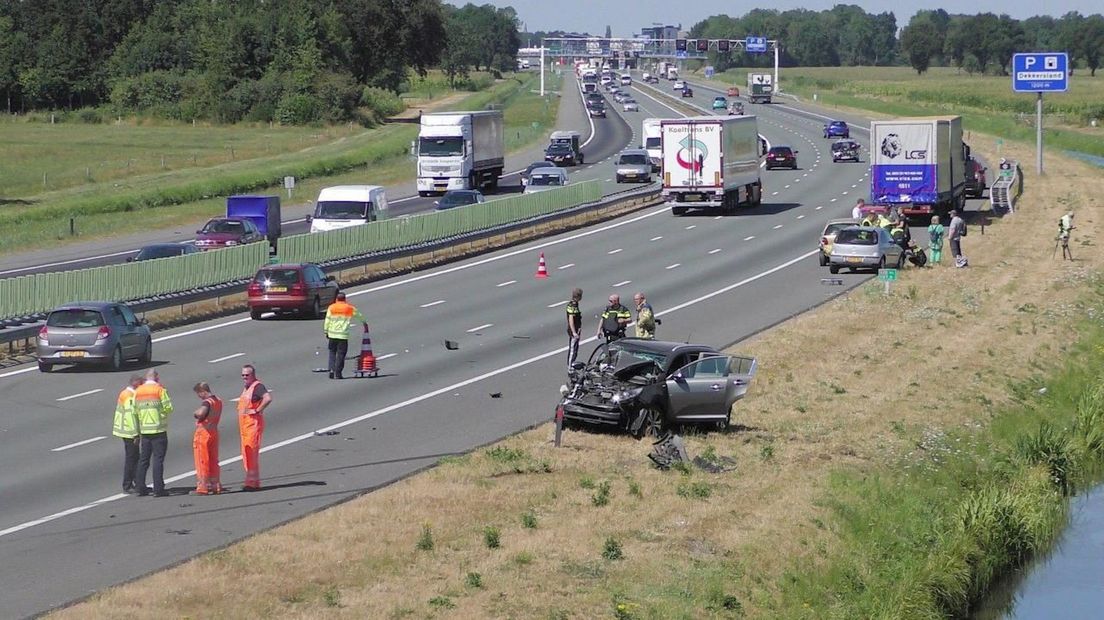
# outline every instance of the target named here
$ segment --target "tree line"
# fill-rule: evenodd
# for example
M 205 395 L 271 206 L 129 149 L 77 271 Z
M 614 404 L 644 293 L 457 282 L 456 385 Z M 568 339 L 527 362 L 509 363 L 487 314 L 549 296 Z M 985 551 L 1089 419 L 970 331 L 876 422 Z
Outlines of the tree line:
M 87 0 L 0 0 L 0 90 L 9 112 L 107 105 L 122 113 L 139 113 L 185 120 L 310 122 L 351 120 L 358 116 L 358 106 L 381 102 L 393 104 L 412 73 L 424 76 L 429 68 L 444 67 L 453 83 L 475 68 L 497 71 L 513 70 L 518 45 L 516 12 L 488 5 L 457 8 L 437 0 L 277 0 Z

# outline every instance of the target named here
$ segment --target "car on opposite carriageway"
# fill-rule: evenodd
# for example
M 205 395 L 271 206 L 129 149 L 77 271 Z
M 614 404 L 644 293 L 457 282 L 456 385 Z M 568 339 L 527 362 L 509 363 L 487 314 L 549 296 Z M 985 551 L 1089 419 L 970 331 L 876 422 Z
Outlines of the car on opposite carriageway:
M 177 243 L 160 243 L 143 246 L 135 256 L 127 258 L 127 262 L 137 262 L 162 258 L 167 258 L 192 254 L 199 252 L 198 248 L 191 244 Z
M 485 196 L 478 190 L 450 190 L 443 195 L 441 199 L 435 202 L 435 210 L 439 211 L 476 204 L 480 204 L 485 202 Z

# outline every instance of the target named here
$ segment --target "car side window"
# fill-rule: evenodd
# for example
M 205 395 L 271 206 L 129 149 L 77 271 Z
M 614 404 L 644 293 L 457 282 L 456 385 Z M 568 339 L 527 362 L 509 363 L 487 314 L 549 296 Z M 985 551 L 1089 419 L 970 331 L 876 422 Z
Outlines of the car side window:
M 127 325 L 137 325 L 138 321 L 132 310 L 125 306 L 119 306 L 122 316 L 124 320 Z
M 123 326 L 127 324 L 126 320 L 118 306 L 113 306 L 108 313 L 110 322 L 112 325 Z

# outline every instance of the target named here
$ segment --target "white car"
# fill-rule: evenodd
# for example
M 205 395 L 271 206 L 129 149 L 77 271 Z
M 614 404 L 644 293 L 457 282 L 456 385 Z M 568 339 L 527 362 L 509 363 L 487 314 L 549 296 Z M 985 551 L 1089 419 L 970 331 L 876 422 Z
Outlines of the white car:
M 673 82 L 673 90 L 683 90 L 686 86 L 685 82 L 681 80 L 677 80 Z
M 607 75 L 600 78 L 600 82 L 602 86 L 608 85 L 612 83 L 612 78 Z
M 569 184 L 567 173 L 561 168 L 536 168 L 531 174 L 523 192 L 525 194 L 530 194 L 553 189 L 565 186 Z
M 621 102 L 623 107 L 623 112 L 639 112 L 639 106 L 636 100 L 630 97 L 627 97 Z

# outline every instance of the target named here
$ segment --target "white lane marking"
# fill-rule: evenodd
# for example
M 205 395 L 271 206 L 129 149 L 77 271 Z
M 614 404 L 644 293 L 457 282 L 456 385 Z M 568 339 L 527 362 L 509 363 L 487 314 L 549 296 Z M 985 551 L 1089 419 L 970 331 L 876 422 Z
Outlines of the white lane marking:
M 546 307 L 550 308 L 554 308 L 563 305 L 567 304 L 569 300 L 565 300 L 550 304 Z
M 239 357 L 243 357 L 246 353 L 237 353 L 225 356 L 210 360 L 208 360 L 208 363 L 217 363 L 231 359 Z
M 421 308 L 427 308 L 445 303 L 446 303 L 446 300 L 437 300 L 435 301 L 420 305 Z
M 788 189 L 792 186 L 788 184 L 784 186 L 784 189 Z
M 511 280 L 509 281 L 503 282 L 496 285 L 496 287 L 503 287 L 511 285 L 517 283 L 517 281 L 515 280 Z
M 708 254 L 712 255 L 718 253 L 722 251 L 720 248 L 716 248 L 718 249 L 714 249 L 708 252 Z
M 475 333 L 488 328 L 492 327 L 493 325 L 492 323 L 488 323 L 466 330 L 467 333 Z
M 751 236 L 749 236 L 743 239 L 745 241 L 749 241 L 754 239 L 756 237 L 753 235 Z
M 800 220 L 806 217 L 804 216 L 806 215 L 798 215 L 796 219 Z
M 820 205 L 816 207 L 815 210 L 820 210 L 824 208 L 822 207 L 824 206 Z
M 772 228 L 775 230 L 782 228 L 784 226 L 781 224 L 777 224 L 779 225 L 776 225 Z
M 857 188 L 857 184 L 854 184 L 850 187 L 854 188 Z
M 619 253 L 623 251 L 623 249 L 619 248 L 615 249 L 607 252 L 607 254 L 611 255 Z
M 576 265 L 573 263 L 568 263 L 557 268 L 558 270 L 562 270 L 570 268 Z
M 778 195 L 779 192 L 777 191 L 773 192 L 772 191 L 772 196 L 777 195 Z
M 846 195 L 850 192 L 847 191 L 843 191 L 841 195 Z
M 831 201 L 829 202 L 835 202 L 839 199 L 835 198 L 833 198 L 829 200 Z
M 712 218 L 715 220 L 719 220 L 723 218 L 724 216 L 719 215 Z
M 674 263 L 664 268 L 667 270 L 669 270 L 677 268 L 682 264 L 679 263 Z
M 98 388 L 92 390 L 56 399 L 57 402 L 62 402 L 81 397 L 104 391 L 102 388 Z
M 606 179 L 605 182 L 611 182 L 614 180 L 612 179 Z
M 89 444 L 106 438 L 106 436 L 99 436 L 51 449 L 52 452 L 59 452 L 67 450 L 73 448 Z
M 697 225 L 689 225 L 684 228 L 687 230 L 691 230 L 697 227 L 695 226 Z
M 795 179 L 794 183 L 800 183 L 801 181 L 801 179 L 799 178 L 797 179 Z
M 631 283 L 631 280 L 627 280 L 611 285 L 615 288 L 627 285 Z
M 394 357 L 395 357 L 399 354 L 396 353 L 391 353 L 382 355 L 376 357 L 377 361 L 387 359 Z
M 664 237 L 662 236 L 657 236 L 652 238 L 648 241 L 654 242 L 662 239 Z

